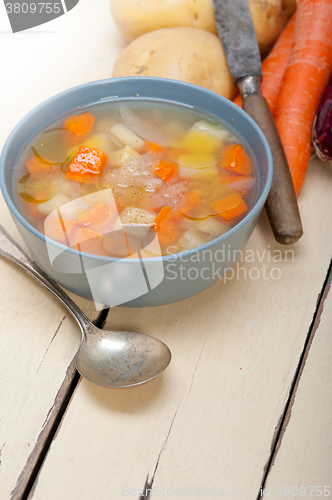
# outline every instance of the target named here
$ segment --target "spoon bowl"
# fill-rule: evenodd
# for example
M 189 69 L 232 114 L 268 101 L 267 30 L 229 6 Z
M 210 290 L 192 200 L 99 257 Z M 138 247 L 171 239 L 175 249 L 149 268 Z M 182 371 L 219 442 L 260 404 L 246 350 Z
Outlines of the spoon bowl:
M 82 340 L 76 356 L 76 367 L 80 374 L 85 378 L 98 385 L 111 388 L 129 387 L 143 383 L 153 379 L 165 370 L 171 359 L 171 353 L 169 349 L 163 342 L 150 336 L 138 333 L 102 330 L 96 327 L 53 279 L 48 276 L 12 239 L 0 224 L 0 255 L 17 264 L 40 283 L 44 285 L 54 296 L 58 298 L 74 317 L 80 326 L 82 333 Z
M 164 343 L 152 337 L 138 333 L 101 330 L 94 326 L 93 333 L 83 337 L 76 359 L 76 366 L 81 375 L 90 381 L 98 385 L 108 387 L 123 387 L 137 385 L 152 379 L 165 370 L 171 359 L 170 351 Z

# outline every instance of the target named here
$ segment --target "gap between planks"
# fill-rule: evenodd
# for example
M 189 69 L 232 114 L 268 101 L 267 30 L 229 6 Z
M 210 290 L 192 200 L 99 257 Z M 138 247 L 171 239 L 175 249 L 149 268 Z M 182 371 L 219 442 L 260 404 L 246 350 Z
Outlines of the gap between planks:
M 11 494 L 11 500 L 27 500 L 33 492 L 33 488 L 37 477 L 45 459 L 52 442 L 58 431 L 71 399 L 81 379 L 81 375 L 77 372 L 74 358 L 67 369 L 65 377 L 56 396 L 53 404 L 46 418 L 33 450 L 30 455 L 19 477 L 16 485 Z M 109 310 L 104 308 L 93 322 L 96 326 L 102 329 L 106 322 Z M 54 338 L 62 323 L 64 318 L 63 318 L 53 338 Z
M 301 377 L 310 351 L 311 346 L 314 340 L 316 332 L 319 326 L 324 307 L 324 303 L 331 288 L 332 278 L 332 259 L 331 261 L 322 288 L 317 300 L 317 304 L 313 319 L 309 329 L 299 361 L 291 386 L 287 400 L 283 411 L 278 421 L 271 444 L 271 452 L 264 468 L 260 490 L 256 498 L 258 500 L 264 496 L 263 491 L 279 450 L 281 446 L 283 437 L 291 417 L 292 411 Z

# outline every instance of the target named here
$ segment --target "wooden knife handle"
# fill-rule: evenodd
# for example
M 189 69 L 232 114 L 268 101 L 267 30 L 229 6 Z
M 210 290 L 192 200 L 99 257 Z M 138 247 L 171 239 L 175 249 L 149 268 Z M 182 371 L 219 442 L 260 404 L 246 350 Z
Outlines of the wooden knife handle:
M 302 236 L 303 232 L 296 196 L 291 176 L 283 147 L 269 107 L 264 97 L 258 93 L 254 93 L 243 96 L 243 108 L 254 120 L 259 126 L 263 132 L 269 144 L 272 154 L 274 166 L 274 171 L 271 189 L 266 201 L 265 205 L 272 229 L 276 240 L 282 244 L 290 244 L 294 243 Z

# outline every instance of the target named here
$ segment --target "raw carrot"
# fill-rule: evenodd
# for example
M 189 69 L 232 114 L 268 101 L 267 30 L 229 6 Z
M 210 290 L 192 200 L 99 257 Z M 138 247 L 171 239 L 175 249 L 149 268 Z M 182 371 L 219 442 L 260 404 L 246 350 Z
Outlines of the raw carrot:
M 262 78 L 261 91 L 273 113 L 277 100 L 283 76 L 287 67 L 293 43 L 295 22 L 295 13 L 293 15 L 276 42 L 273 48 L 262 64 Z M 242 106 L 242 99 L 239 93 L 233 101 L 237 105 Z
M 252 167 L 250 159 L 244 150 L 242 146 L 237 144 L 225 146 L 224 153 L 220 161 L 219 166 L 224 169 L 230 171 L 246 176 L 250 176 L 252 172 Z
M 94 125 L 95 119 L 94 115 L 91 113 L 83 113 L 78 115 L 74 115 L 66 118 L 63 123 L 63 127 L 71 131 L 75 135 L 84 135 L 88 133 Z
M 166 181 L 170 179 L 177 172 L 177 168 L 176 164 L 164 160 L 160 160 L 154 170 L 154 174 L 158 176 L 163 180 Z
M 285 72 L 274 113 L 276 125 L 284 148 L 290 169 L 296 193 L 300 191 L 303 184 L 310 157 L 312 126 L 321 96 L 330 78 L 332 71 L 332 0 L 300 0 L 297 6 L 294 36 L 294 42 L 288 66 Z
M 67 178 L 78 182 L 85 182 L 90 181 L 91 177 L 100 176 L 102 173 L 107 160 L 106 155 L 100 150 L 96 148 L 92 148 L 85 146 L 80 146 L 78 149 L 67 170 L 66 175 Z
M 167 206 L 165 206 L 161 208 L 156 217 L 154 221 L 154 225 L 153 226 L 156 231 L 160 231 L 160 226 L 161 224 L 169 213 L 170 213 L 171 209 Z

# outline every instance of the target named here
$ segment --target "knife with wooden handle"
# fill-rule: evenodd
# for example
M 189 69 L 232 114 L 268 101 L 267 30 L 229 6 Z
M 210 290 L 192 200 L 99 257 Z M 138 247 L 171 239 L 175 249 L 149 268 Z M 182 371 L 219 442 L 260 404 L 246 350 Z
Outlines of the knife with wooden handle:
M 247 0 L 213 0 L 215 19 L 219 36 L 224 50 L 229 69 L 235 84 L 242 96 L 243 108 L 254 120 L 262 130 L 269 144 L 272 153 L 274 168 L 272 186 L 265 205 L 270 222 L 275 238 L 280 244 L 293 244 L 302 236 L 303 232 L 296 196 L 287 161 L 280 138 L 267 102 L 260 92 L 260 83 L 262 78 L 261 65 L 261 59 L 256 36 Z

